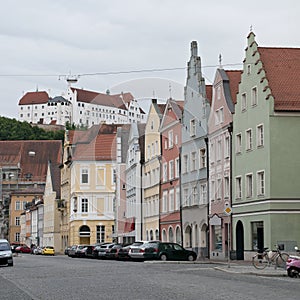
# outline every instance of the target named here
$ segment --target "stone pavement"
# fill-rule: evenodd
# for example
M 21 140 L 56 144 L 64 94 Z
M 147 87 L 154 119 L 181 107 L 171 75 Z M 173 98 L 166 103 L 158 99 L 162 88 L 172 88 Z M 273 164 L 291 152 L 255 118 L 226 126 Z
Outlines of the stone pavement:
M 251 261 L 230 261 L 229 263 L 224 261 L 220 262 L 212 261 L 209 262 L 211 263 L 215 263 L 219 265 L 213 268 L 217 270 L 229 273 L 242 274 L 261 276 L 271 276 L 269 277 L 276 276 L 283 277 L 287 276 L 287 272 L 285 269 L 281 268 L 277 268 L 276 269 L 274 265 L 270 266 L 267 266 L 265 269 L 261 270 L 257 269 L 253 266 Z

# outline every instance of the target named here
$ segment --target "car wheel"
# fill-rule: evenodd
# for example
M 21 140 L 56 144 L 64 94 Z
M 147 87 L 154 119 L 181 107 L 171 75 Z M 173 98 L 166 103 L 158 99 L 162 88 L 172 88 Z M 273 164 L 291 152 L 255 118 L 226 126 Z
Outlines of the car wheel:
M 188 254 L 187 260 L 190 261 L 194 261 L 196 258 L 194 255 L 190 254 L 189 256 Z
M 161 260 L 163 261 L 167 261 L 167 255 L 166 254 L 162 254 L 160 257 Z
M 297 277 L 299 277 L 299 270 L 295 269 L 297 268 L 291 267 L 292 268 L 288 269 L 288 276 L 292 278 Z

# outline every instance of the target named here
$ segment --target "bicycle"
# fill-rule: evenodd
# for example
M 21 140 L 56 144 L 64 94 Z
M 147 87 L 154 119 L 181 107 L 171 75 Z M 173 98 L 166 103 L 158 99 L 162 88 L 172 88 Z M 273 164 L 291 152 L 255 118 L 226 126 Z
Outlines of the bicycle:
M 257 252 L 252 259 L 252 263 L 255 268 L 258 269 L 264 269 L 268 266 L 275 265 L 275 270 L 278 266 L 280 268 L 284 268 L 286 267 L 286 263 L 290 255 L 284 252 L 283 251 L 282 253 L 279 245 L 275 245 L 277 249 L 273 251 L 271 250 L 268 251 L 268 248 L 264 248 L 263 252 Z

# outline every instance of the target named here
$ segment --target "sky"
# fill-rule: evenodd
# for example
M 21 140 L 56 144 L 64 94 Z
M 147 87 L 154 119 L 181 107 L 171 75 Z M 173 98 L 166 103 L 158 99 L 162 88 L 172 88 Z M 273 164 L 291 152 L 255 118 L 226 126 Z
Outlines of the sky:
M 40 91 L 47 91 L 50 97 L 63 95 L 67 87 L 66 79 L 71 78 L 78 80 L 74 87 L 104 93 L 108 90 L 112 93 L 131 92 L 134 97 L 142 102 L 146 99 L 156 98 L 163 101 L 170 97 L 177 100 L 183 100 L 183 94 L 186 81 L 186 66 L 190 56 L 190 45 L 193 40 L 198 42 L 198 54 L 201 58 L 202 71 L 206 84 L 213 84 L 215 72 L 219 65 L 219 57 L 221 53 L 223 69 L 241 69 L 247 43 L 247 36 L 252 28 L 259 46 L 282 47 L 300 47 L 300 16 L 300 0 L 254 0 L 250 1 L 232 0 L 225 1 L 181 0 L 56 0 L 12 0 L 1 3 L 0 34 L 0 95 L 1 107 L 0 116 L 18 119 L 18 103 L 25 92 Z

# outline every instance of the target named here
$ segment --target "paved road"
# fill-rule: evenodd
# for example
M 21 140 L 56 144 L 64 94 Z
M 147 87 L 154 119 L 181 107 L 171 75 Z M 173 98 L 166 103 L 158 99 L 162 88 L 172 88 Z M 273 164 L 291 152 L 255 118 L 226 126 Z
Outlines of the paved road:
M 227 267 L 217 264 L 202 264 L 150 263 L 107 261 L 71 258 L 64 256 L 47 257 L 28 255 L 23 255 L 15 258 L 15 266 L 11 268 L 7 267 L 0 267 L 0 300 L 11 299 L 17 300 L 38 299 L 46 300 L 75 299 L 119 299 L 147 300 L 158 299 L 195 299 L 199 300 L 214 299 L 251 299 L 255 300 L 300 299 L 300 280 L 281 276 L 273 277 L 248 275 L 231 272 L 239 268 L 232 265 L 230 273 L 216 268 Z

